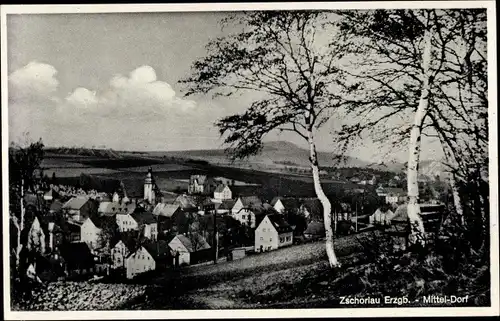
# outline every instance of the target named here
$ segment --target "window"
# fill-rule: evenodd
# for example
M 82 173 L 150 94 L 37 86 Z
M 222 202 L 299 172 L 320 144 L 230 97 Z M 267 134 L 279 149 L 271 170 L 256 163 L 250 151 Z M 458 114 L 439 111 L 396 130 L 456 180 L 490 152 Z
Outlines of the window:
M 264 238 L 262 237 L 260 237 L 260 239 L 262 242 Z
M 246 219 L 246 215 L 242 215 L 242 219 Z
M 270 238 L 270 242 L 272 242 L 272 238 Z
M 280 237 L 280 243 L 283 243 L 284 242 L 284 238 L 282 237 Z

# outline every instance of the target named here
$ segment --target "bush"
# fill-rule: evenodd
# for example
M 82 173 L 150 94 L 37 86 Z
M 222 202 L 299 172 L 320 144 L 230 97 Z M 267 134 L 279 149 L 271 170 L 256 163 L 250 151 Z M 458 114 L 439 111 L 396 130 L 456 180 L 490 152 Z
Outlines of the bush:
M 426 247 L 415 245 L 408 251 L 398 250 L 395 246 L 395 240 L 390 235 L 376 230 L 367 237 L 359 240 L 365 254 L 360 267 L 355 274 L 359 279 L 357 293 L 363 293 L 367 295 L 379 295 L 406 296 L 411 301 L 426 295 L 469 295 L 468 305 L 480 306 L 489 305 L 490 278 L 489 273 L 489 262 L 484 260 L 485 255 L 474 251 L 461 237 L 461 231 L 453 227 L 443 228 L 434 238 L 433 244 Z

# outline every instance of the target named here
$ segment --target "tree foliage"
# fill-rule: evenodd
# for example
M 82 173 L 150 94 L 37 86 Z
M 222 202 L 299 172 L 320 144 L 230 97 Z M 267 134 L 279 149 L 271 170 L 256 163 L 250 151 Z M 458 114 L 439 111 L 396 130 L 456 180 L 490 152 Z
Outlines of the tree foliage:
M 226 135 L 225 142 L 232 147 L 231 153 L 234 158 L 246 157 L 257 153 L 261 150 L 263 136 L 276 129 L 294 132 L 307 140 L 306 127 L 318 128 L 329 119 L 340 102 L 338 91 L 339 74 L 336 64 L 342 55 L 342 48 L 327 45 L 323 40 L 335 33 L 335 29 L 326 23 L 331 13 L 288 11 L 264 11 L 235 14 L 223 22 L 226 28 L 232 27 L 235 32 L 223 37 L 218 38 L 208 44 L 208 55 L 194 63 L 192 76 L 180 82 L 189 85 L 187 95 L 212 92 L 216 96 L 229 96 L 242 92 L 257 92 L 261 94 L 243 113 L 225 117 L 216 123 L 222 135 Z M 312 117 L 307 118 L 309 111 Z

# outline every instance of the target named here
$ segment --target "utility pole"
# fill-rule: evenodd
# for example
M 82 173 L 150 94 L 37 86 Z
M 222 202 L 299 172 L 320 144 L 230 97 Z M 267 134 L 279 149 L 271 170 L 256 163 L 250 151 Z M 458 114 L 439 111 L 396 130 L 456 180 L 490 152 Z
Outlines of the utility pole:
M 213 244 L 215 252 L 214 255 L 214 264 L 217 264 L 218 258 L 218 240 L 217 221 L 217 215 L 215 209 L 213 211 L 214 220 L 213 225 L 214 223 L 213 240 Z
M 355 219 L 355 230 L 357 233 L 358 229 L 358 215 L 357 206 L 357 202 L 355 203 L 356 205 L 356 209 L 355 216 L 356 214 Z

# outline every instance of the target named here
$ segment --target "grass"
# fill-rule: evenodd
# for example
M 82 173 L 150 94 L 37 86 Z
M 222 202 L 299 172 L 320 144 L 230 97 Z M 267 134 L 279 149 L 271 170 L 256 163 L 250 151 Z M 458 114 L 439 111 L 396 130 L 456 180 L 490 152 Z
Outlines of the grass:
M 264 293 L 264 296 L 275 296 L 272 288 L 279 284 L 292 284 L 305 275 L 315 271 L 327 269 L 325 246 L 323 242 L 315 242 L 280 249 L 260 254 L 251 255 L 242 259 L 216 265 L 194 266 L 187 267 L 179 271 L 165 271 L 140 282 L 149 284 L 145 294 L 116 309 L 187 309 L 210 308 L 243 308 L 252 306 L 255 302 L 247 300 L 251 292 L 251 298 L 261 300 L 259 293 Z M 360 247 L 353 236 L 336 239 L 337 256 L 347 256 L 360 251 Z

